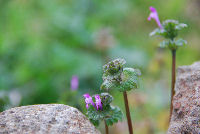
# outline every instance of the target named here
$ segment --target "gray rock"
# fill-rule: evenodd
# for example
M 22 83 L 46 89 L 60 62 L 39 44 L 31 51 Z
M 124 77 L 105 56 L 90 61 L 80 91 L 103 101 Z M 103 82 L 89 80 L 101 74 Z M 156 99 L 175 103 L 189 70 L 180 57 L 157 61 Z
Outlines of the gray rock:
M 18 107 L 7 110 L 1 113 L 0 114 L 0 134 L 100 134 L 100 133 L 90 122 L 82 113 L 75 108 L 66 105 L 60 104 L 44 104 L 40 105 L 34 105 Z
M 175 90 L 175 95 L 173 99 L 173 110 L 172 117 L 170 123 L 169 129 L 168 130 L 168 134 L 199 134 L 200 132 L 200 62 L 196 62 L 190 66 L 183 66 L 178 68 Z

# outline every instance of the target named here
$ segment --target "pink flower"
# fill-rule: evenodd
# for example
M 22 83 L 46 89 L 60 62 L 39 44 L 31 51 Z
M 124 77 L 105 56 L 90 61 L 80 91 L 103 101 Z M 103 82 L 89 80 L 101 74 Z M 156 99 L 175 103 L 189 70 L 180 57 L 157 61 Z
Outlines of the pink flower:
M 152 19 L 154 19 L 161 30 L 162 29 L 164 28 L 162 26 L 159 19 L 158 14 L 155 8 L 151 6 L 150 8 L 149 8 L 151 12 L 148 18 L 148 22 L 149 21 Z
M 85 99 L 86 106 L 87 110 L 89 108 L 89 104 L 93 105 L 95 108 L 95 105 L 93 101 L 91 96 L 87 93 L 83 95 Z
M 100 96 L 98 95 L 99 94 L 95 95 L 95 97 L 96 103 L 95 101 L 96 105 L 96 108 L 98 111 L 99 107 L 102 111 L 102 105 Z
M 79 85 L 79 81 L 77 76 L 72 76 L 71 81 L 71 90 L 77 90 Z

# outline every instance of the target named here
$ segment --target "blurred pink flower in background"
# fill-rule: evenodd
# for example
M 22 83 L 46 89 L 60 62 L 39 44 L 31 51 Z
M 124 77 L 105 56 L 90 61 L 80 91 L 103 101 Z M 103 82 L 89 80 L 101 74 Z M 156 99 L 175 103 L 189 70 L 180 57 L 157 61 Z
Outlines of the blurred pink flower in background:
M 72 75 L 71 82 L 71 90 L 77 90 L 79 85 L 79 82 L 78 77 L 74 75 L 73 77 Z
M 150 8 L 149 6 L 149 9 L 151 12 L 148 18 L 148 22 L 149 21 L 152 19 L 154 19 L 161 30 L 162 29 L 164 28 L 162 26 L 159 19 L 158 14 L 155 8 L 151 6 Z

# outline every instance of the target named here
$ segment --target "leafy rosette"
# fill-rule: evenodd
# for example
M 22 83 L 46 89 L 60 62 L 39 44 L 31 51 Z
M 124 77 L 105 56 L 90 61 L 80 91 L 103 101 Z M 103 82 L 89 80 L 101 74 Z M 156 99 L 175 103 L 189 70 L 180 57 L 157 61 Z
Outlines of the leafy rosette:
M 179 23 L 178 21 L 174 20 L 167 20 L 163 22 L 162 25 L 163 28 L 162 29 L 160 28 L 156 28 L 152 33 L 151 31 L 150 36 L 157 35 L 159 35 L 164 37 L 168 39 L 172 39 L 176 37 L 177 37 L 178 33 L 179 30 L 183 30 L 182 29 L 187 27 L 187 25 L 183 23 Z
M 118 90 L 122 92 L 125 91 L 129 91 L 129 90 L 138 88 L 139 81 L 140 71 L 136 69 L 130 68 L 123 68 L 123 64 L 119 64 L 121 65 L 114 66 L 113 68 L 118 68 L 118 70 L 111 74 L 112 73 L 108 73 L 108 71 L 104 71 L 103 78 L 103 84 L 101 85 L 101 89 L 104 90 L 109 90 L 114 89 Z M 108 64 L 113 63 L 117 60 L 113 60 L 115 61 L 110 62 L 104 66 L 110 67 L 108 66 L 111 66 Z M 124 61 L 123 63 L 125 63 Z
M 188 27 L 187 26 L 187 25 L 183 23 L 179 23 L 178 21 L 174 20 L 167 20 L 162 23 L 162 28 L 156 28 L 152 33 L 151 31 L 150 36 L 157 35 L 164 37 L 166 39 L 168 39 L 160 43 L 160 47 L 164 48 L 167 47 L 172 50 L 176 50 L 177 48 L 186 44 L 187 44 L 187 41 L 186 41 L 182 39 L 177 39 L 179 40 L 174 39 L 178 36 L 178 32 L 184 28 Z

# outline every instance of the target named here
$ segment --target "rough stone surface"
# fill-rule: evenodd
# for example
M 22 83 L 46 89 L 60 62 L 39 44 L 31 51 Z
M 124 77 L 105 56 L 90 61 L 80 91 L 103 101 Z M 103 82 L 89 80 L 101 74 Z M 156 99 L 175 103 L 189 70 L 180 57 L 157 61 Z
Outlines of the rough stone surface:
M 168 134 L 199 134 L 200 132 L 200 62 L 196 62 L 190 66 L 183 66 L 178 68 L 178 70 L 175 89 L 175 95 L 173 99 L 173 111 L 171 120 L 170 125 L 168 130 Z
M 66 105 L 60 104 L 44 104 L 40 105 L 34 105 L 18 107 L 7 110 L 1 113 L 0 114 L 0 134 L 100 134 L 100 133 L 90 122 L 82 113 L 75 108 Z

